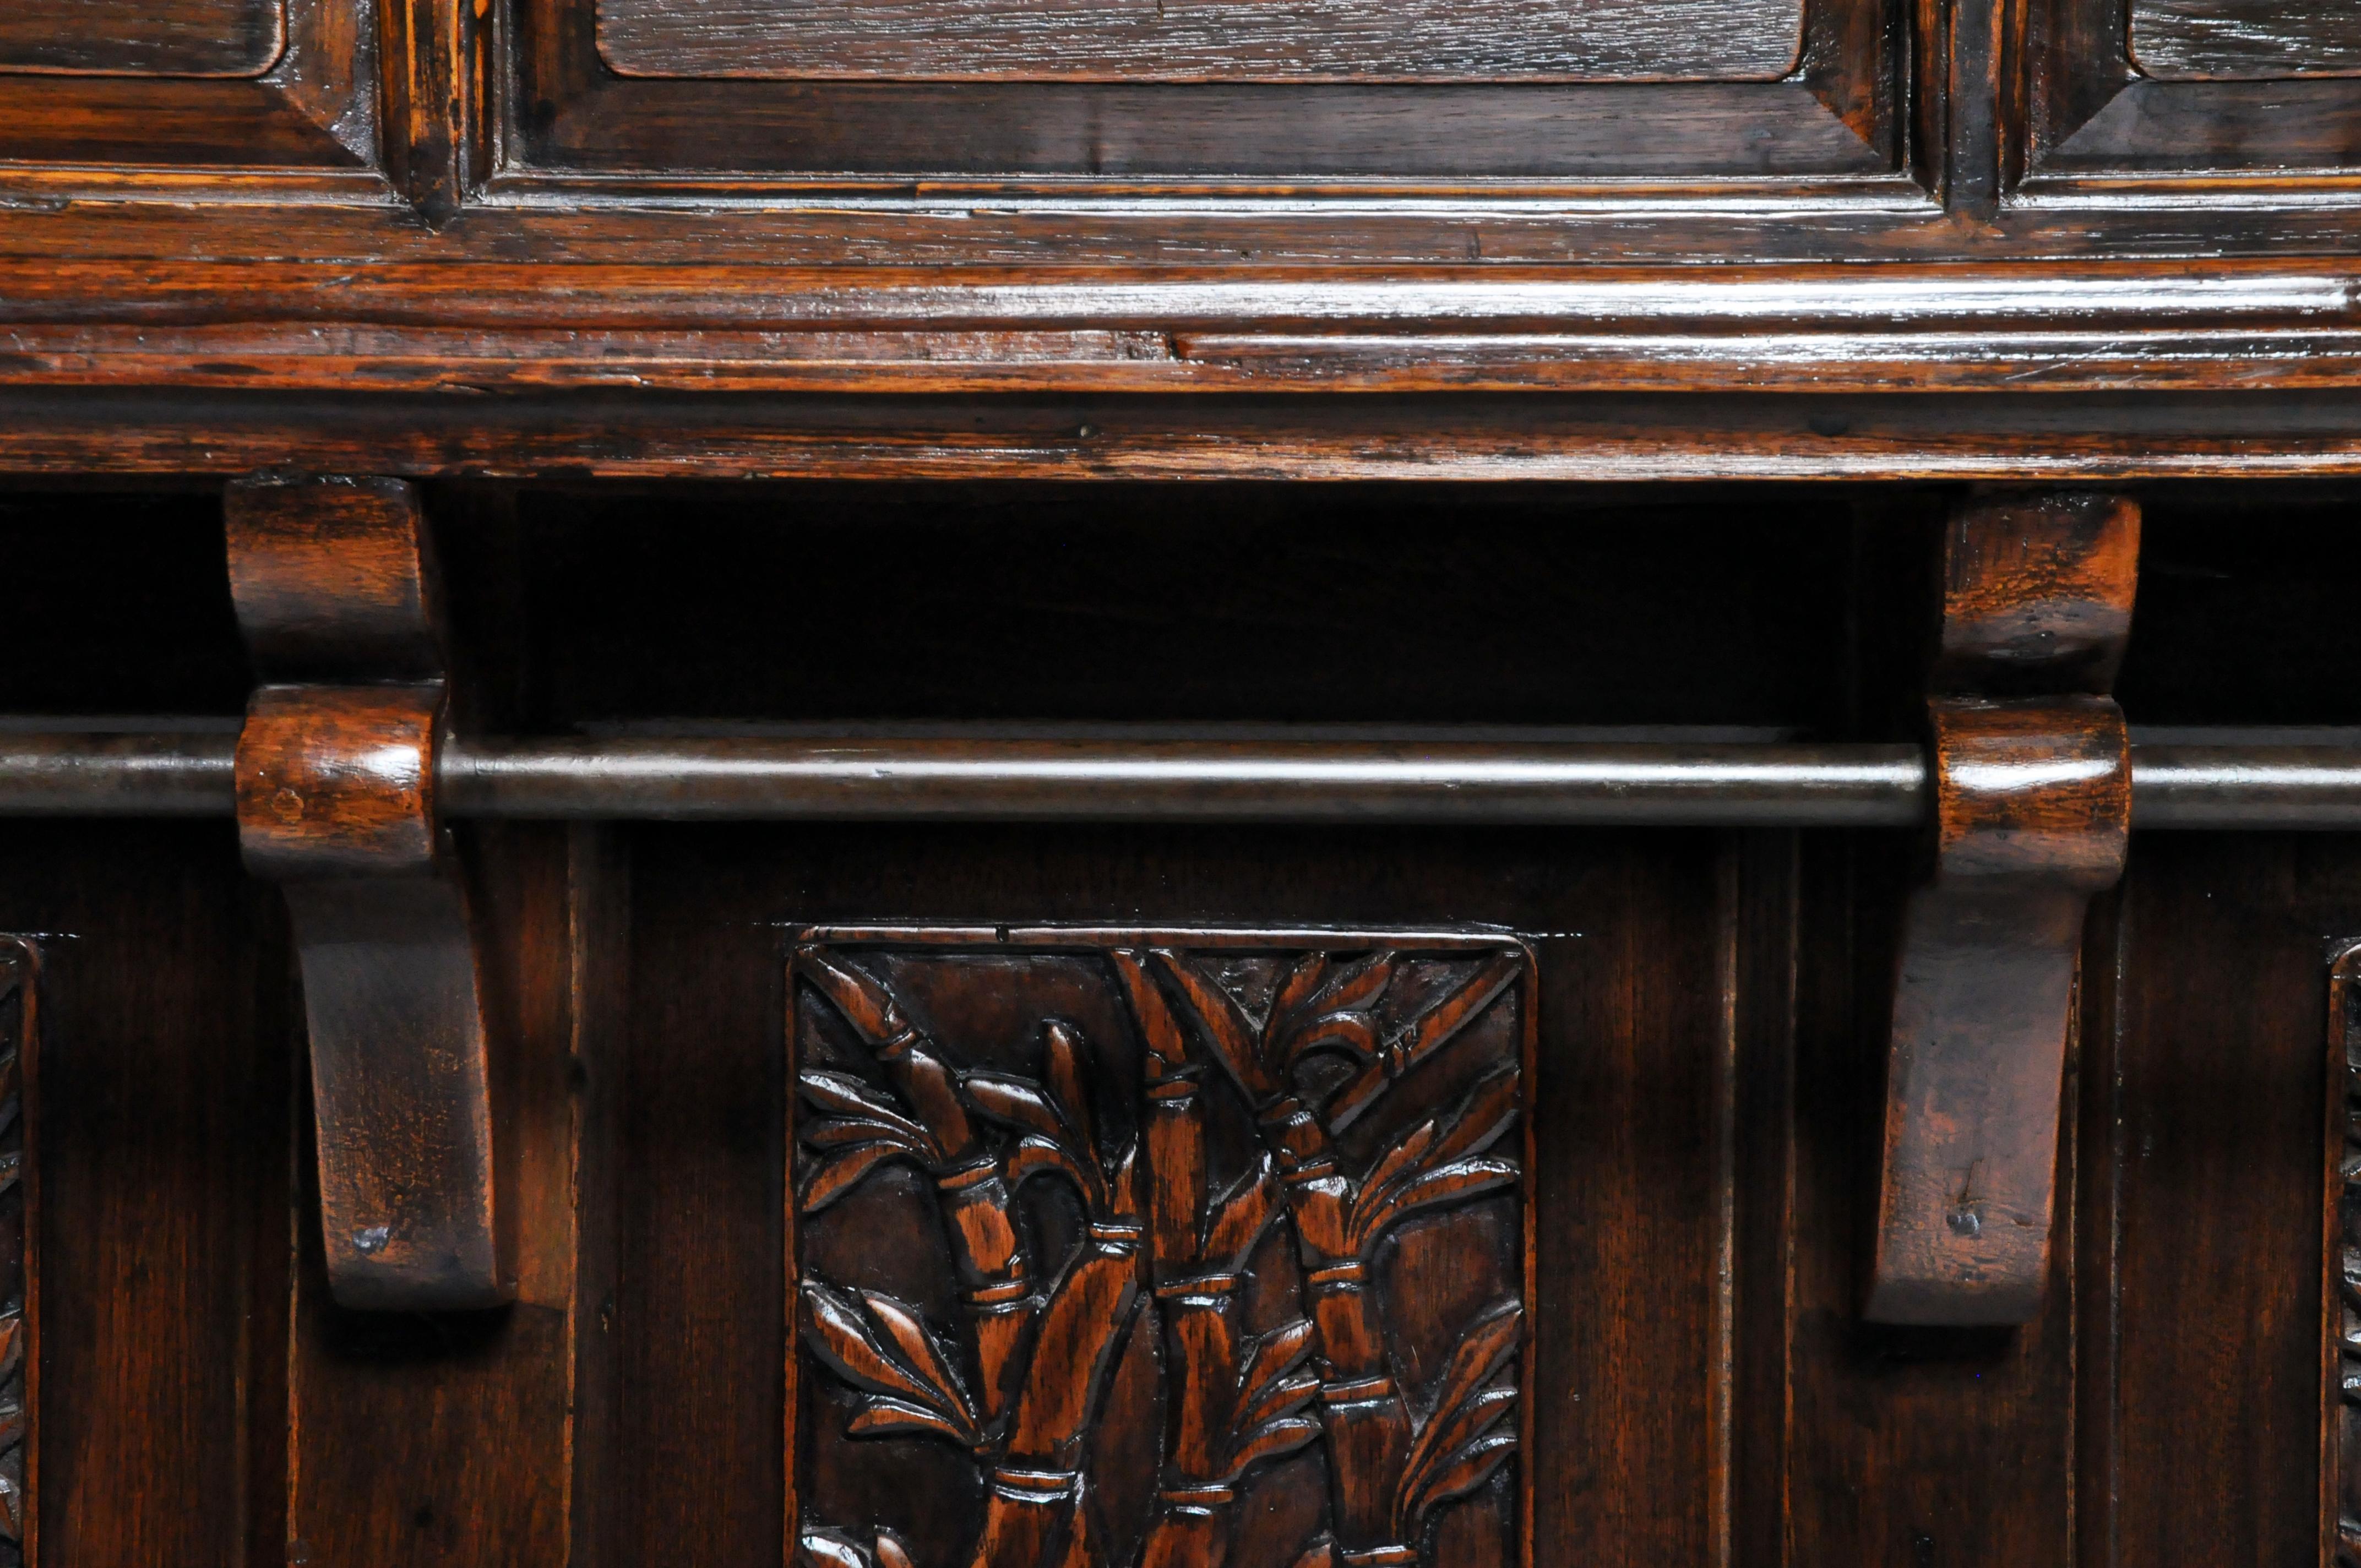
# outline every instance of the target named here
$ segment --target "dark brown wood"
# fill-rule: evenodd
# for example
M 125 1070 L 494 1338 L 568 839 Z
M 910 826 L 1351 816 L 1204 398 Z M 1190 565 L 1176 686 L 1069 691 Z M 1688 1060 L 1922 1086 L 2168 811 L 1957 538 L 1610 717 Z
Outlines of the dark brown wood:
M 2348 948 L 2333 955 L 2329 971 L 2328 1032 L 2331 1124 L 2329 1143 L 2330 1194 L 2322 1303 L 2330 1343 L 2323 1466 L 2323 1536 L 2340 1568 L 2361 1554 L 2361 1004 L 2356 1004 L 2356 981 L 2361 978 L 2361 948 Z
M 38 1154 L 34 1133 L 38 1113 L 38 949 L 30 941 L 0 938 L 0 1564 L 14 1568 L 38 1556 L 38 1530 L 32 1505 L 38 1490 L 38 1450 L 34 1417 L 38 1406 L 38 1369 L 39 1365 Z
M 802 1552 L 818 1563 L 969 1556 L 982 1563 L 1120 1560 L 1213 1568 L 1272 1515 L 1301 1522 L 1268 1548 L 1354 1563 L 1519 1560 L 1524 1519 L 1503 1470 L 1517 1443 L 1518 1358 L 1530 1286 L 1530 1146 L 1501 1139 L 1521 1119 L 1532 1038 L 1529 956 L 1481 938 L 1126 931 L 834 930 L 811 931 L 796 949 L 800 1324 L 806 1347 L 794 1459 Z M 928 1458 L 896 1508 L 886 1439 L 947 1442 L 967 1478 Z M 911 1509 L 949 1485 L 983 1508 L 971 1550 L 940 1504 Z M 1031 1185 L 1044 1176 L 1079 1201 L 1082 1232 L 1057 1243 L 1065 1210 Z M 939 1219 L 957 1293 L 943 1297 L 926 1236 Z M 1296 1454 L 1323 1443 L 1328 1497 Z M 912 1165 L 935 1190 L 889 1179 Z M 1159 1427 L 1176 1434 L 1156 1466 Z
M 2129 630 L 2140 524 L 2137 504 L 2119 496 L 1993 496 L 1958 506 L 1943 531 L 1943 614 L 1929 688 L 1939 695 L 1930 698 L 1937 809 L 1935 882 L 1910 898 L 1896 984 L 1874 1266 L 1865 1312 L 1877 1322 L 1960 1326 L 2024 1323 L 2037 1315 L 2049 1275 L 2059 1091 L 2087 902 L 2119 878 L 2129 842 L 2130 787 L 2127 733 L 2120 709 L 2103 694 L 2111 688 Z
M 2168 80 L 2286 79 L 2353 74 L 2361 65 L 2361 13 L 2341 0 L 2300 6 L 2277 6 L 2261 0 L 2133 0 L 2130 19 L 2131 59 L 2145 75 Z
M 206 170 L 235 181 L 236 171 L 269 168 L 288 185 L 324 178 L 354 198 L 382 190 L 382 180 L 361 170 L 376 158 L 361 136 L 370 108 L 357 28 L 360 8 L 344 0 L 312 0 L 290 6 L 278 0 L 168 0 L 157 5 L 129 6 L 114 0 L 28 0 L 0 18 L 0 152 L 37 181 L 62 169 L 70 183 L 139 183 Z
M 164 5 L 127 5 L 115 0 L 20 0 L 0 16 L 0 71 L 43 71 L 111 76 L 251 77 L 267 71 L 282 49 L 286 27 L 284 0 L 170 0 Z
M 2361 420 L 2349 395 L 2320 391 L 2289 396 L 1854 397 L 1711 401 L 1675 395 L 1554 397 L 1470 394 L 1439 406 L 1419 399 L 1275 400 L 1059 396 L 959 400 L 925 398 L 756 399 L 716 404 L 666 400 L 604 406 L 593 429 L 574 400 L 518 398 L 457 405 L 423 400 L 211 396 L 192 404 L 133 395 L 0 398 L 0 469 L 21 474 L 111 467 L 142 476 L 236 474 L 291 455 L 324 467 L 363 465 L 422 477 L 664 478 L 1543 480 L 1615 484 L 1667 480 L 2044 480 L 2064 484 L 2252 476 L 2257 444 L 2279 447 L 2275 476 L 2330 477 L 2361 474 Z
M 1629 0 L 1579 0 L 1573 6 L 1428 4 L 1377 13 L 1338 5 L 1166 5 L 1152 12 L 1082 0 L 1051 0 L 1009 10 L 923 0 L 863 8 L 819 0 L 595 0 L 600 60 L 620 76 L 745 79 L 1034 80 L 1221 82 L 1774 81 L 1794 71 L 1801 59 L 1804 0 L 1749 0 L 1735 5 L 1651 5 Z
M 238 749 L 240 839 L 249 869 L 283 885 L 297 937 L 309 1028 L 326 1267 L 339 1302 L 377 1310 L 486 1307 L 508 1299 L 513 1288 L 501 1230 L 513 1221 L 497 1197 L 486 1010 L 467 895 L 434 810 L 434 759 L 445 703 L 431 569 L 417 499 L 409 487 L 391 481 L 265 480 L 233 487 L 229 508 L 230 579 L 249 647 L 265 674 L 287 683 L 263 686 L 251 700 Z M 338 684 L 373 664 L 381 685 Z
M 9 828 L 5 899 L 12 930 L 45 932 L 38 1000 L 42 1036 L 71 1042 L 41 1057 L 37 1076 L 42 1103 L 69 1106 L 64 1121 L 42 1117 L 35 1157 L 38 1358 L 27 1373 L 40 1560 L 283 1563 L 288 1273 L 288 1041 L 283 916 L 238 870 L 233 835 L 219 826 L 158 825 L 125 832 L 58 825 Z
M 565 830 L 514 828 L 483 836 L 471 849 L 473 905 L 484 932 L 486 1008 L 501 1021 L 491 1096 L 502 1134 L 503 1194 L 515 1210 L 514 1304 L 499 1311 L 425 1316 L 349 1310 L 335 1299 L 316 1227 L 303 1215 L 289 1358 L 291 1468 L 284 1481 L 289 1518 L 279 1561 L 368 1568 L 409 1568 L 480 1555 L 517 1563 L 597 1562 L 578 1543 L 577 1447 L 601 1435 L 577 1415 L 576 1347 L 598 1333 L 599 1298 L 579 1299 L 576 1214 L 597 1210 L 577 1197 L 584 1147 L 577 1127 L 586 1089 L 575 1056 L 577 1029 L 598 1026 L 577 1009 L 578 997 L 612 959 L 576 945 L 577 905 L 595 906 L 606 897 L 595 874 L 577 879 Z
M 525 181 L 581 170 L 635 177 L 759 171 L 805 185 L 855 180 L 1098 176 L 1152 180 L 1505 177 L 1826 175 L 1872 176 L 1892 168 L 1875 82 L 1887 73 L 1872 30 L 1851 25 L 1875 0 L 1755 0 L 1692 16 L 1615 0 L 1603 18 L 1485 10 L 1481 24 L 1337 12 L 1314 27 L 1301 11 L 1193 25 L 1188 8 L 1120 13 L 1057 8 L 961 16 L 917 4 L 897 14 L 841 8 L 794 16 L 771 10 L 590 0 L 533 0 L 520 8 L 511 132 Z M 1645 115 L 1657 134 L 1635 138 L 1597 117 L 1599 91 L 1615 92 L 1617 113 Z M 1498 136 L 1441 135 L 1442 116 L 1498 127 Z M 1589 88 L 1549 84 L 1584 76 L 1627 79 Z M 1833 91 L 1864 125 L 1852 125 L 1823 97 Z M 1815 80 L 1795 79 L 1817 43 Z

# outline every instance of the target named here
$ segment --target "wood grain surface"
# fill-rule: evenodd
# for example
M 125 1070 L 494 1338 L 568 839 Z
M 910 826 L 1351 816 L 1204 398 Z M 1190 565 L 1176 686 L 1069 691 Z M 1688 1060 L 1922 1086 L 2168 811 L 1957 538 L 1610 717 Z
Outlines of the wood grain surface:
M 1742 0 L 1714 4 L 1651 4 L 1644 0 L 1430 0 L 1378 10 L 1326 0 L 1290 5 L 1269 0 L 1168 0 L 1150 5 L 1086 0 L 908 0 L 863 6 L 835 0 L 596 0 L 600 56 L 624 76 L 785 79 L 1254 81 L 1770 81 L 1788 74 L 1800 61 L 1804 0 Z
M 2349 0 L 2311 0 L 2301 5 L 2282 5 L 2271 0 L 2133 0 L 2129 12 L 2133 59 L 2145 74 L 2169 80 L 2277 80 L 2351 74 L 2361 71 L 2361 7 Z
M 109 76 L 251 77 L 266 72 L 280 56 L 287 31 L 284 0 L 13 0 L 0 15 L 0 71 L 32 71 Z
M 478 1314 L 368 1314 L 333 1303 L 307 1190 L 302 1033 L 281 902 L 219 824 L 0 824 L 0 930 L 37 934 L 42 948 L 39 1287 L 46 1306 L 35 1391 L 46 1560 L 418 1568 L 487 1554 L 521 1568 L 784 1563 L 800 1510 L 790 1483 L 798 1108 L 787 1041 L 826 1031 L 857 1070 L 868 1051 L 833 1002 L 790 976 L 798 938 L 812 926 L 965 928 L 980 942 L 939 962 L 988 970 L 1039 950 L 1038 927 L 1317 931 L 1497 927 L 1522 934 L 1536 1029 L 1529 1396 L 1515 1485 L 1531 1489 L 1532 1563 L 2026 1563 L 2034 1568 L 2318 1562 L 2343 1500 L 2323 1428 L 2340 1400 L 2333 1206 L 2342 1195 L 2343 1038 L 2331 1034 L 2329 963 L 2361 934 L 2361 850 L 2334 835 L 2147 835 L 2084 935 L 2047 1291 L 2015 1331 L 1884 1327 L 1860 1311 L 1898 915 L 1920 867 L 1900 834 L 1085 828 L 978 826 L 511 828 L 467 845 L 487 1008 L 504 1021 L 489 1079 L 521 1231 L 516 1304 Z M 453 632 L 504 725 L 544 733 L 692 716 L 704 724 L 972 716 L 1642 723 L 1665 718 L 1875 734 L 1921 702 L 1932 549 L 1953 491 L 1910 480 L 1882 486 L 540 484 L 438 479 Z M 2116 688 L 2133 715 L 2164 723 L 2360 724 L 2349 483 L 2145 485 L 2139 627 Z M 0 625 L 0 712 L 47 704 L 132 720 L 179 707 L 234 722 L 250 681 L 222 570 L 211 484 L 0 492 L 0 528 L 22 595 Z M 865 948 L 840 931 L 821 945 L 884 966 L 906 1015 L 1050 1082 L 1039 1016 L 1055 992 L 1086 1043 L 1129 1047 L 1108 988 L 1006 973 L 948 978 L 902 939 Z M 949 1255 L 932 1182 L 874 1170 L 838 1202 L 893 1212 L 830 1267 Z M 873 1518 L 837 1472 L 840 1526 L 970 1541 L 965 1500 L 936 1515 L 902 1486 Z M 1087 1234 L 1070 1181 L 1038 1182 L 1036 1245 Z M 1287 1567 L 1302 1515 L 1274 1515 L 1231 1559 Z M 1145 1095 L 1093 1094 L 1104 1154 Z M 1449 1280 L 1381 1255 L 1377 1273 L 1447 1295 Z M 921 1313 L 932 1334 L 960 1341 L 956 1311 Z

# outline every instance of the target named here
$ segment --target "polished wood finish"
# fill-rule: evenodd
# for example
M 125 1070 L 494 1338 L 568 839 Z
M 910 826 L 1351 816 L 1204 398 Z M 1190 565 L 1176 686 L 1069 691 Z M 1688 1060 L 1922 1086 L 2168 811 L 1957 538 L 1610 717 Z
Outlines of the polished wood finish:
M 2128 850 L 2131 785 L 2126 726 L 2111 691 L 2129 632 L 2139 536 L 2138 505 L 2120 495 L 1998 495 L 1960 503 L 1944 526 L 1941 621 L 1929 685 L 1936 805 L 1935 880 L 1909 901 L 1895 984 L 1875 1258 L 1865 1313 L 1877 1322 L 1961 1326 L 2025 1323 L 2037 1315 L 2049 1272 L 2061 1074 L 2070 1035 L 2084 915 L 2091 896 L 2116 883 Z
M 2322 1300 L 2332 1353 L 2327 1381 L 2322 1498 L 2324 1535 L 2333 1544 L 2339 1564 L 2361 1552 L 2361 1007 L 2356 1007 L 2356 981 L 2361 977 L 2361 947 L 2335 952 L 2329 966 L 2328 1036 L 2331 1169 Z
M 1153 13 L 1085 1 L 1056 0 L 1005 11 L 929 0 L 865 7 L 809 1 L 754 7 L 707 0 L 595 0 L 599 59 L 620 76 L 743 79 L 1031 80 L 1198 82 L 1778 81 L 1800 64 L 1804 0 L 1747 0 L 1736 5 L 1651 5 L 1629 0 L 1580 0 L 1573 6 L 1426 4 L 1378 14 L 1339 5 L 1168 5 Z
M 27 71 L 110 76 L 248 77 L 260 75 L 275 61 L 283 46 L 286 24 L 284 0 L 169 0 L 165 5 L 125 5 L 116 0 L 19 0 L 0 16 L 0 71 Z
M 42 1563 L 1026 1568 L 1162 1556 L 1252 1568 L 1433 1559 L 1439 1568 L 2327 1563 L 2348 1508 L 2338 1203 L 2347 1126 L 2326 970 L 2361 935 L 2361 862 L 2344 833 L 2125 832 L 2119 700 L 2190 799 L 2257 786 L 2191 763 L 2187 727 L 2246 727 L 2237 755 L 2355 754 L 2361 475 L 2361 89 L 2337 9 L 2194 0 L 1423 0 L 1407 9 L 839 0 L 19 0 L 0 17 L 0 753 L 72 772 L 38 736 L 98 729 L 122 806 L 148 762 L 194 760 L 171 820 L 0 820 L 0 925 L 38 952 L 42 1044 L 28 1486 Z M 648 771 L 847 745 L 829 764 L 881 800 L 976 730 L 1126 726 L 1318 726 L 1365 750 L 1428 726 L 1733 730 L 1741 742 L 1936 759 L 1888 828 L 1509 819 L 1067 820 L 1106 786 L 962 776 L 981 817 L 772 821 L 519 817 L 582 768 L 636 767 L 637 811 L 697 806 Z M 1290 1189 L 1235 1291 L 1211 1288 L 1168 1212 L 1221 1208 L 1255 1155 L 1268 981 L 1312 952 L 1341 969 L 1389 951 L 1528 954 L 1483 1026 L 1532 1031 L 1517 1077 L 1516 1178 L 1345 1253 L 1307 1234 L 1381 1181 L 1364 1128 L 1463 1127 L 1411 1065 Z M 965 1295 L 990 1229 L 946 1231 L 937 1173 L 884 1155 L 807 1216 L 819 1129 L 798 1052 L 908 1110 L 859 1024 L 865 976 L 930 1037 L 961 1091 L 1045 1117 L 971 1121 L 1005 1188 L 1034 1135 L 1071 1158 L 1004 1206 L 1039 1321 L 986 1354 Z M 1947 669 L 1922 684 L 1944 523 L 1982 510 L 2089 547 L 1960 563 Z M 366 1282 L 390 1182 L 456 1245 L 374 1294 Z M 1898 981 L 1903 1036 L 1960 1046 L 1938 1096 L 1907 1056 L 1883 1140 Z M 1928 1286 L 1875 1322 L 1881 1217 Z M 1146 1146 L 1195 1105 L 1211 1125 L 1204 1180 Z M 1138 1006 L 1172 1012 L 1179 1083 L 1148 1090 Z M 2138 504 L 2140 632 L 2125 647 L 2129 538 L 2085 492 Z M 918 1402 L 839 1376 L 863 1346 L 926 1387 Z M 1466 1498 L 1412 1481 L 1411 1433 L 1449 1448 Z M 1258 1407 L 1215 1362 L 1274 1346 Z M 1961 1255 L 1994 1287 L 1967 1311 L 1939 1263 Z
M 1128 1561 L 1187 1568 L 1311 1556 L 1356 1564 L 1522 1561 L 1523 1510 L 1510 1484 L 1532 1250 L 1529 1138 L 1517 1138 L 1532 1050 L 1530 955 L 1480 937 L 857 929 L 814 931 L 796 948 L 799 1321 L 807 1356 L 788 1378 L 800 1401 L 790 1462 L 801 1553 L 815 1563 Z M 957 1292 L 946 1299 L 925 1238 L 939 1221 Z M 1064 1202 L 1033 1188 L 1038 1178 L 1071 1190 L 1083 1224 L 1072 1236 Z M 1324 1488 L 1303 1451 L 1324 1444 Z M 959 1455 L 950 1469 L 910 1442 Z M 927 1321 L 964 1323 L 944 1339 Z
M 38 948 L 28 940 L 0 938 L 0 1563 L 11 1568 L 37 1559 L 38 1541 L 33 1506 L 39 1479 L 34 1424 L 38 1360 L 38 1212 L 33 1194 L 39 1163 L 32 1132 L 38 1116 Z
M 250 652 L 274 683 L 254 693 L 237 744 L 239 838 L 248 869 L 283 885 L 301 957 L 310 1038 L 326 1265 L 340 1302 L 374 1310 L 484 1307 L 507 1299 L 512 1288 L 500 1229 L 512 1221 L 497 1200 L 485 1003 L 467 894 L 434 806 L 434 756 L 445 707 L 435 590 L 417 498 L 407 485 L 327 480 L 245 482 L 232 489 L 227 531 L 232 587 Z
M 376 688 L 273 686 L 258 691 L 239 739 L 236 765 L 238 815 L 247 862 L 258 874 L 277 878 L 412 873 L 435 861 L 440 829 L 433 806 L 437 735 L 445 701 L 439 685 Z
M 1894 952 L 1915 869 L 1906 834 L 1383 826 L 465 824 L 489 1012 L 520 1016 L 491 1060 L 495 1114 L 518 1166 L 518 1304 L 479 1314 L 370 1314 L 335 1306 L 316 1228 L 295 956 L 280 893 L 246 876 L 225 822 L 0 822 L 0 929 L 43 935 L 41 1522 L 49 1562 L 712 1563 L 785 1561 L 796 1412 L 795 1129 L 818 1120 L 789 1076 L 797 1008 L 850 1031 L 791 970 L 804 931 L 857 926 L 821 946 L 916 974 L 894 991 L 912 1020 L 939 977 L 972 1023 L 1022 988 L 1046 931 L 1450 932 L 1532 948 L 1530 1277 L 1522 1442 L 1501 1474 L 1531 1508 L 1533 1564 L 2005 1562 L 2046 1568 L 2320 1560 L 2332 1339 L 2324 1206 L 2336 1193 L 2326 965 L 2361 929 L 2361 863 L 2341 834 L 2135 833 L 2128 871 L 2086 930 L 2050 1266 L 2041 1316 L 2017 1331 L 1892 1328 L 1861 1321 Z M 1913 712 L 1948 487 L 615 485 L 436 484 L 450 630 L 488 729 L 523 735 L 1061 719 L 1741 725 L 1878 739 Z M 2114 689 L 2142 724 L 2353 726 L 2357 626 L 2338 611 L 2360 557 L 2346 486 L 2144 486 L 2139 620 Z M 0 656 L 0 712 L 237 717 L 248 690 L 211 486 L 105 483 L 0 498 L 0 531 L 27 592 Z M 839 1201 L 905 1204 L 911 1234 L 877 1260 L 948 1258 L 932 1185 L 895 1161 Z M 1061 1003 L 1090 1047 L 1130 1040 L 1109 978 Z M 1039 1020 L 963 1030 L 1045 1078 Z M 969 1463 L 942 1438 L 842 1439 L 851 1453 Z M 1325 1506 L 1324 1435 L 1245 1481 L 1298 1462 Z M 920 1513 L 904 1482 L 840 1529 Z M 964 1317 L 921 1313 L 964 1372 Z M 966 932 L 967 948 L 924 948 L 880 927 Z M 1284 1560 L 1296 1515 L 1254 1537 Z M 1103 1129 L 1148 1102 L 1102 1093 Z M 1071 1185 L 1050 1176 L 1026 1190 L 1054 1211 Z M 1227 1069 L 1208 1068 L 1210 1104 L 1231 1109 Z M 960 1513 L 926 1525 L 972 1546 Z
M 199 189 L 248 186 L 367 200 L 383 186 L 368 136 L 375 97 L 359 29 L 363 8 L 347 0 L 173 0 L 135 6 L 110 0 L 26 0 L 0 18 L 0 157 L 8 159 L 12 186 L 138 189 L 193 181 Z
M 2350 74 L 2361 64 L 2361 14 L 2337 0 L 2314 5 L 2277 6 L 2261 0 L 2135 0 L 2131 12 L 2132 60 L 2145 74 L 2164 79 L 2235 80 L 2278 80 Z

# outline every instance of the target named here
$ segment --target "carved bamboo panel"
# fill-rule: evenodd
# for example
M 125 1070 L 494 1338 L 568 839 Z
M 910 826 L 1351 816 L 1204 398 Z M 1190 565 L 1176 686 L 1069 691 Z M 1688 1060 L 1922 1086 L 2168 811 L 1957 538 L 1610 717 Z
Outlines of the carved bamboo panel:
M 28 1185 L 33 1172 L 29 1133 L 35 1018 L 33 948 L 20 938 L 0 938 L 0 1568 L 15 1568 L 26 1562 L 32 1543 L 31 1377 L 33 1345 L 34 1224 Z
M 805 932 L 791 964 L 794 1338 L 789 1362 L 789 1486 L 798 1561 L 811 1568 L 1315 1568 L 1329 1564 L 1501 1568 L 1524 1562 L 1530 1532 L 1516 1459 L 1527 1404 L 1522 1346 L 1531 1291 L 1532 959 L 1497 935 L 837 929 Z
M 2327 1483 L 2323 1488 L 2324 1534 L 2334 1542 L 2335 1568 L 2361 1568 L 2361 943 L 2341 950 L 2332 962 L 2329 1009 L 2330 1107 L 2328 1239 L 2324 1303 L 2331 1345 L 2326 1415 Z

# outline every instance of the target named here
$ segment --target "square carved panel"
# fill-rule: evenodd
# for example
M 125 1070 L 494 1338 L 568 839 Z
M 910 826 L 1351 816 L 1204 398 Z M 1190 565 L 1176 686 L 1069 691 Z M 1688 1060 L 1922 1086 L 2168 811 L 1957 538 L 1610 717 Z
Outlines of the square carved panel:
M 1527 1490 L 1519 1480 L 1532 1260 L 1532 964 L 1523 947 L 1494 935 L 851 929 L 806 932 L 792 959 L 794 1349 L 790 1357 L 790 1473 L 802 1561 L 815 1568 L 992 1568 L 1141 1563 L 1146 1568 L 1297 1568 L 1333 1563 L 1502 1568 L 1525 1561 Z
M 974 79 L 1174 82 L 1714 81 L 1773 81 L 1794 71 L 1802 50 L 1804 0 L 1735 0 L 1708 5 L 1647 0 L 1415 0 L 1383 7 L 1329 0 L 598 0 L 600 56 L 619 74 L 664 77 Z

